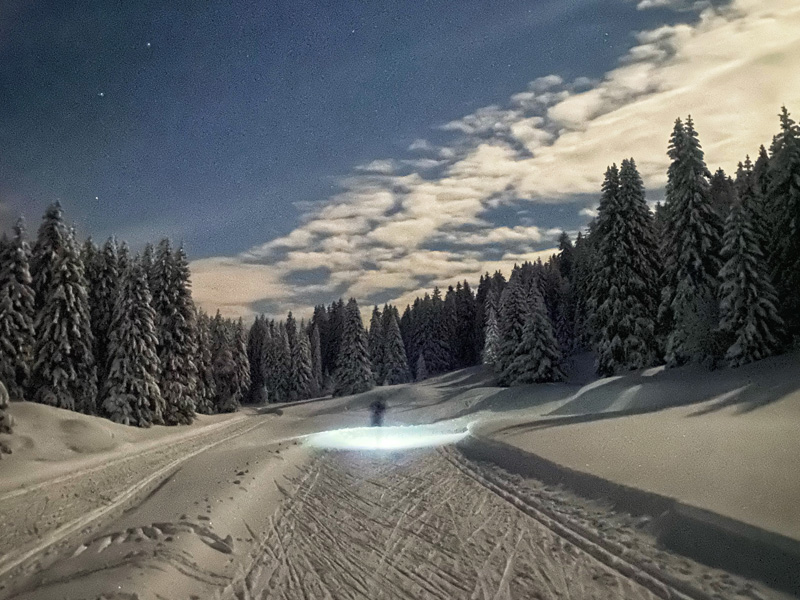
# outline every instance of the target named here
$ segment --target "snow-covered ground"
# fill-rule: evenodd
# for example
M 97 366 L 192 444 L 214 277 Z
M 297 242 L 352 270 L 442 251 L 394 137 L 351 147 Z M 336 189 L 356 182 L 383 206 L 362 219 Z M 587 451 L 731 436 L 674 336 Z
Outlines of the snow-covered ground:
M 465 369 L 412 385 L 393 386 L 350 397 L 309 401 L 200 419 L 193 427 L 136 429 L 31 403 L 11 405 L 17 424 L 14 435 L 2 437 L 15 449 L 0 464 L 0 597 L 41 598 L 273 597 L 288 598 L 655 598 L 755 598 L 784 597 L 764 586 L 698 564 L 657 547 L 648 519 L 627 518 L 601 503 L 467 459 L 456 447 L 434 448 L 471 434 L 545 457 L 558 464 L 681 500 L 785 535 L 798 536 L 800 413 L 798 355 L 787 355 L 734 371 L 707 372 L 700 369 L 654 370 L 601 380 L 591 377 L 587 357 L 576 358 L 569 383 L 503 389 L 492 385 L 492 375 L 482 368 Z M 380 434 L 366 428 L 369 405 L 380 395 L 388 404 L 386 427 Z

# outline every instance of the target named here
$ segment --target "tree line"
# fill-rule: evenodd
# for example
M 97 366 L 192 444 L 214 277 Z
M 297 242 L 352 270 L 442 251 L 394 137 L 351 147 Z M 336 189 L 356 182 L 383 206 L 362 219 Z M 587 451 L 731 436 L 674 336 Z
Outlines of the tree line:
M 196 309 L 191 296 L 189 267 L 183 247 L 174 249 L 166 238 L 155 247 L 147 245 L 142 253 L 132 256 L 126 244 L 109 239 L 99 248 L 89 239 L 80 247 L 75 232 L 65 224 L 59 203 L 47 208 L 31 250 L 22 219 L 15 225 L 11 239 L 4 235 L 0 244 L 0 377 L 12 401 L 25 399 L 91 415 L 100 415 L 120 423 L 145 427 L 154 424 L 174 425 L 191 423 L 197 412 L 207 414 L 236 410 L 250 387 L 245 330 L 241 320 L 236 323 L 217 314 L 213 319 Z

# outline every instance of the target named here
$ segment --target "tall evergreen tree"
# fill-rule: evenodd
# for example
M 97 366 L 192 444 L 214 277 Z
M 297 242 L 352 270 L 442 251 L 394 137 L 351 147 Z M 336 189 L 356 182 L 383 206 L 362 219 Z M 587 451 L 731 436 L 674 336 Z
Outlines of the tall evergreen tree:
M 247 353 L 250 369 L 250 401 L 254 403 L 264 403 L 267 399 L 267 389 L 265 375 L 267 346 L 269 333 L 268 325 L 263 315 L 256 317 L 248 332 L 247 347 Z
M 89 255 L 86 262 L 88 295 L 92 328 L 95 344 L 95 356 L 97 365 L 99 386 L 102 390 L 102 384 L 108 368 L 108 359 L 107 348 L 112 318 L 116 302 L 125 274 L 120 272 L 118 266 L 118 255 L 116 242 L 110 237 L 104 244 L 101 250 L 85 253 Z
M 318 325 L 314 323 L 311 328 L 309 337 L 312 362 L 312 380 L 311 391 L 312 397 L 320 396 L 324 387 L 322 364 L 322 357 L 321 350 L 322 344 Z
M 561 355 L 543 299 L 536 284 L 529 287 L 530 295 L 520 342 L 516 348 L 510 362 L 499 379 L 509 385 L 559 381 L 565 379 L 560 367 Z
M 197 370 L 195 362 L 195 310 L 191 296 L 188 263 L 182 247 L 173 253 L 169 241 L 165 238 L 158 246 L 154 268 L 154 279 L 157 283 L 158 295 L 152 299 L 157 321 L 158 350 L 160 365 L 160 388 L 165 404 L 164 421 L 166 425 L 189 424 L 193 421 L 195 412 L 195 397 Z
M 664 242 L 664 284 L 659 316 L 669 334 L 666 341 L 666 358 L 668 365 L 673 366 L 692 361 L 706 361 L 718 354 L 717 341 L 713 333 L 718 322 L 718 306 L 717 299 L 722 227 L 719 216 L 711 205 L 709 194 L 709 172 L 690 116 L 685 125 L 678 118 L 671 138 L 668 153 L 672 161 L 668 171 L 666 194 L 667 221 Z
M 197 326 L 195 331 L 196 341 L 196 365 L 198 370 L 197 377 L 197 389 L 195 397 L 196 411 L 201 414 L 213 414 L 216 409 L 216 385 L 214 376 L 213 347 L 211 327 L 211 320 L 205 312 L 199 312 L 196 317 Z M 146 263 L 142 262 L 145 268 Z
M 657 358 L 658 350 L 655 329 L 659 299 L 659 257 L 653 230 L 652 216 L 646 204 L 643 183 L 634 162 L 632 159 L 623 161 L 619 174 L 619 187 L 616 202 L 601 204 L 596 233 L 596 275 L 598 282 L 594 288 L 595 297 L 592 303 L 596 308 L 593 316 L 598 374 L 611 375 L 623 370 L 644 368 L 653 364 Z
M 292 355 L 292 372 L 290 380 L 291 384 L 290 389 L 290 396 L 292 400 L 303 400 L 311 397 L 313 382 L 313 369 L 310 342 L 304 326 L 301 326 L 296 335 L 294 347 L 291 349 Z
M 489 304 L 487 314 L 485 334 L 484 336 L 485 344 L 482 355 L 483 363 L 489 365 L 496 366 L 499 358 L 500 346 L 500 336 L 497 315 L 493 304 Z
M 12 433 L 13 421 L 12 416 L 8 413 L 9 401 L 9 395 L 2 381 L 0 381 L 0 434 L 8 434 Z M 3 453 L 11 453 L 11 449 L 6 445 L 4 441 L 0 440 L 0 459 Z
M 383 359 L 382 384 L 387 385 L 392 385 L 409 382 L 411 379 L 404 345 L 401 334 L 398 320 L 394 311 L 388 306 L 384 309 L 383 318 L 383 349 L 382 353 Z
M 725 263 L 720 274 L 722 281 L 720 288 L 720 328 L 726 335 L 727 349 L 725 357 L 730 366 L 736 367 L 774 354 L 780 346 L 783 323 L 777 312 L 777 296 L 768 276 L 766 262 L 761 252 L 758 239 L 753 230 L 749 213 L 745 204 L 737 201 L 727 219 L 722 253 Z
M 789 115 L 787 109 L 783 106 L 780 116 L 781 131 L 774 137 L 770 152 L 769 170 L 768 175 L 769 181 L 770 211 L 775 217 L 770 260 L 773 280 L 776 285 L 780 302 L 780 311 L 789 331 L 793 335 L 800 333 L 800 247 L 800 128 Z
M 761 195 L 758 190 L 753 165 L 748 154 L 743 164 L 741 161 L 738 165 L 735 183 L 737 199 L 742 203 L 743 209 L 749 216 L 752 231 L 756 238 L 759 249 L 763 257 L 767 260 L 771 241 L 770 236 L 770 218 L 765 201 L 766 197 Z
M 372 314 L 368 334 L 368 344 L 370 360 L 372 368 L 373 377 L 377 385 L 382 384 L 384 336 L 382 316 L 379 306 L 375 305 Z
M 47 225 L 53 214 L 49 209 L 41 230 L 47 239 L 37 241 L 39 248 L 52 247 L 57 249 L 53 264 L 49 264 L 39 255 L 39 280 L 43 301 L 36 320 L 36 339 L 31 384 L 33 401 L 88 414 L 95 414 L 97 390 L 97 376 L 93 353 L 93 342 L 84 274 L 74 234 Z
M 500 376 L 501 383 L 505 385 L 510 384 L 503 376 L 513 360 L 517 348 L 522 340 L 522 333 L 529 310 L 529 285 L 524 281 L 521 267 L 515 265 L 508 282 L 501 295 L 498 321 L 500 338 L 497 356 L 494 363 L 496 373 Z
M 355 394 L 367 391 L 372 388 L 374 384 L 369 357 L 369 353 L 367 335 L 363 326 L 359 309 L 356 300 L 351 298 L 347 304 L 343 323 L 341 345 L 339 353 L 337 369 L 335 377 L 336 381 L 333 396 L 341 396 Z
M 226 413 L 238 410 L 242 397 L 242 388 L 240 380 L 240 365 L 236 355 L 237 333 L 231 323 L 223 319 L 218 311 L 211 325 L 213 344 L 213 362 L 216 393 L 216 412 Z
M 33 249 L 30 264 L 32 283 L 35 295 L 37 312 L 44 304 L 58 257 L 66 243 L 69 234 L 63 219 L 62 208 L 58 201 L 48 207 L 43 217 Z
M 477 314 L 474 296 L 468 282 L 456 285 L 455 304 L 455 349 L 454 358 L 457 365 L 463 367 L 474 365 L 478 362 L 478 357 L 476 339 L 476 322 Z
M 250 391 L 251 382 L 250 375 L 250 368 L 247 350 L 247 336 L 241 316 L 233 325 L 234 338 L 234 358 L 237 368 L 237 374 L 239 391 L 238 395 L 240 404 L 247 397 Z
M 345 305 L 343 299 L 340 298 L 337 302 L 333 302 L 330 306 L 328 313 L 328 337 L 326 345 L 323 349 L 324 353 L 323 361 L 330 373 L 334 373 L 337 368 L 339 354 L 343 333 L 343 326 L 345 315 Z
M 121 290 L 117 297 L 111 321 L 108 345 L 108 372 L 101 397 L 103 413 L 112 420 L 119 423 L 144 427 L 163 422 L 164 403 L 159 386 L 159 361 L 157 351 L 157 339 L 155 331 L 155 313 L 151 306 L 151 299 L 145 271 L 138 262 L 134 262 L 121 281 Z
M 25 235 L 24 221 L 20 219 L 14 227 L 14 238 L 10 242 L 0 241 L 0 379 L 6 386 L 7 392 L 12 400 L 23 400 L 29 380 L 31 367 L 33 360 L 35 305 L 35 299 L 29 267 L 30 251 Z

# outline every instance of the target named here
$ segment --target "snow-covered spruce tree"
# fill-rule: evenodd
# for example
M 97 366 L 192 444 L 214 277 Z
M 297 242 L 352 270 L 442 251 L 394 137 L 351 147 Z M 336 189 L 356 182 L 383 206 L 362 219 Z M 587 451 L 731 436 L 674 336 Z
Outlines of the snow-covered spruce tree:
M 216 407 L 216 385 L 214 377 L 214 372 L 212 351 L 211 320 L 205 312 L 199 312 L 196 317 L 197 326 L 195 331 L 196 341 L 196 365 L 198 370 L 197 377 L 197 389 L 195 397 L 196 412 L 202 414 L 214 414 Z
M 249 401 L 258 404 L 266 402 L 268 398 L 265 376 L 266 358 L 269 330 L 265 317 L 261 315 L 256 317 L 248 332 L 247 339 L 247 353 L 250 370 L 250 388 Z
M 155 331 L 155 313 L 152 307 L 146 274 L 139 261 L 134 261 L 121 280 L 120 293 L 115 304 L 109 333 L 108 350 L 108 371 L 102 393 L 102 411 L 105 416 L 118 423 L 143 427 L 162 422 L 162 417 L 165 406 L 159 388 L 159 361 L 157 351 L 157 339 Z
M 63 219 L 62 209 L 59 202 L 55 202 L 47 208 L 42 220 L 33 249 L 30 262 L 30 270 L 32 278 L 32 284 L 35 295 L 37 311 L 41 309 L 45 299 L 46 291 L 52 278 L 58 255 L 63 247 L 68 236 L 68 231 Z
M 377 385 L 381 385 L 383 382 L 381 375 L 383 370 L 383 356 L 384 336 L 382 319 L 382 315 L 379 307 L 375 304 L 372 314 L 368 334 L 368 345 L 373 377 Z
M 756 238 L 759 249 L 766 262 L 767 262 L 770 242 L 770 218 L 765 202 L 765 197 L 758 192 L 756 179 L 753 165 L 748 154 L 744 162 L 738 163 L 735 185 L 737 199 L 742 202 L 743 208 L 748 214 L 752 231 Z
M 619 190 L 620 186 L 619 171 L 615 163 L 606 169 L 601 189 L 601 197 L 598 209 L 598 214 L 591 227 L 591 237 L 594 249 L 587 285 L 587 295 L 586 313 L 588 318 L 587 324 L 591 333 L 592 345 L 597 346 L 599 331 L 602 325 L 598 320 L 597 311 L 599 307 L 608 296 L 612 286 L 612 281 L 609 276 L 608 267 L 603 263 L 609 260 L 608 254 L 611 250 L 614 239 L 614 225 L 619 213 Z
M 744 202 L 736 202 L 727 220 L 722 253 L 725 263 L 720 273 L 720 329 L 725 334 L 728 345 L 725 358 L 730 366 L 735 367 L 773 355 L 780 348 L 783 323 L 777 312 L 777 296 L 767 274 L 767 266 L 758 244 L 758 239 L 753 230 L 749 213 Z
M 153 293 L 157 286 L 157 283 L 154 277 L 155 250 L 152 243 L 147 243 L 144 248 L 140 256 L 139 260 L 143 268 L 148 280 L 148 284 L 151 292 L 152 297 Z
M 311 391 L 312 397 L 316 397 L 322 395 L 324 384 L 322 366 L 321 341 L 319 328 L 317 324 L 312 324 L 309 336 L 312 364 L 312 382 Z
M 623 161 L 619 174 L 619 188 L 616 202 L 601 205 L 597 224 L 602 224 L 596 231 L 596 275 L 598 280 L 593 292 L 599 295 L 591 302 L 596 307 L 593 314 L 598 374 L 605 376 L 626 370 L 643 368 L 651 365 L 657 360 L 658 350 L 655 329 L 659 299 L 659 258 L 653 230 L 652 216 L 646 204 L 643 183 L 634 162 L 632 159 Z
M 489 365 L 496 366 L 500 349 L 500 339 L 498 323 L 496 312 L 493 304 L 488 304 L 487 309 L 486 327 L 484 336 L 485 344 L 482 355 L 483 363 Z
M 288 332 L 284 322 L 280 322 L 278 326 L 278 335 L 276 341 L 276 394 L 281 402 L 288 402 L 290 399 L 291 385 L 291 350 Z
M 99 385 L 100 389 L 108 368 L 108 361 L 107 348 L 111 322 L 116 302 L 125 273 L 119 272 L 117 244 L 113 238 L 109 238 L 104 244 L 101 250 L 93 253 L 89 264 L 85 263 L 87 274 L 88 295 L 93 334 L 95 341 L 95 355 L 97 364 Z
M 3 240 L 0 244 L 0 379 L 5 385 L 11 400 L 23 400 L 28 385 L 33 358 L 34 338 L 35 298 L 29 268 L 29 258 L 30 252 L 25 235 L 24 221 L 20 219 L 14 227 L 14 238 L 9 241 Z
M 168 425 L 189 424 L 193 421 L 195 412 L 195 394 L 197 371 L 195 360 L 195 308 L 191 297 L 188 262 L 182 248 L 172 252 L 169 240 L 165 239 L 159 243 L 153 270 L 153 278 L 156 283 L 157 293 L 152 302 L 156 315 L 156 326 L 160 367 L 160 388 L 165 404 L 164 423 Z
M 340 298 L 337 302 L 333 302 L 330 306 L 328 312 L 328 337 L 327 342 L 323 350 L 323 362 L 331 374 L 335 373 L 337 367 L 339 354 L 343 332 L 343 326 L 345 315 L 345 302 Z
M 290 310 L 285 321 L 285 327 L 288 340 L 289 344 L 290 351 L 294 346 L 296 341 L 297 331 L 297 322 Z
M 532 285 L 530 289 L 529 308 L 526 315 L 521 340 L 517 347 L 510 363 L 499 378 L 509 385 L 561 381 L 565 378 L 560 368 L 561 354 L 544 302 L 537 285 Z
M 498 375 L 501 385 L 510 385 L 511 382 L 504 379 L 504 374 L 514 358 L 516 350 L 522 339 L 522 333 L 529 308 L 529 287 L 523 279 L 522 269 L 516 264 L 501 296 L 498 321 L 499 329 L 499 344 L 497 356 L 494 363 L 495 371 Z
M 290 390 L 290 398 L 293 400 L 303 400 L 311 397 L 312 383 L 312 363 L 310 343 L 303 323 L 296 334 L 295 345 L 291 350 L 292 354 L 292 371 L 290 381 L 291 385 Z
M 426 366 L 429 374 L 438 374 L 446 372 L 451 369 L 453 364 L 452 337 L 454 313 L 454 307 L 452 303 L 446 304 L 438 287 L 435 287 L 431 299 L 431 309 L 429 315 L 431 336 L 428 341 L 425 354 Z
M 247 334 L 241 317 L 233 324 L 234 338 L 234 357 L 237 367 L 237 373 L 239 389 L 239 403 L 243 402 L 250 392 L 251 381 L 250 376 L 250 367 L 247 352 Z
M 384 311 L 384 317 L 383 326 L 384 330 L 383 351 L 383 385 L 392 385 L 409 382 L 411 379 L 405 349 L 400 331 L 399 322 L 393 309 L 387 307 Z
M 236 355 L 237 333 L 233 324 L 222 318 L 218 311 L 212 322 L 213 363 L 215 383 L 217 393 L 216 400 L 216 412 L 226 413 L 238 410 L 242 397 L 242 389 L 240 381 L 240 366 Z
M 126 272 L 132 262 L 129 247 L 126 241 L 122 241 L 118 246 L 117 251 L 117 269 L 120 274 L 122 274 Z M 151 290 L 151 296 L 155 297 L 152 292 Z
M 789 333 L 793 335 L 800 334 L 800 245 L 800 128 L 790 117 L 787 108 L 783 107 L 780 116 L 781 131 L 774 138 L 770 150 L 769 173 L 769 210 L 775 217 L 770 258 L 773 279 L 777 289 L 780 305 L 780 313 L 786 323 Z
M 666 218 L 662 255 L 665 260 L 659 317 L 667 334 L 665 357 L 669 367 L 691 362 L 712 362 L 721 351 L 715 331 L 718 323 L 718 276 L 721 263 L 720 256 L 722 232 L 722 222 L 710 203 L 709 190 L 709 172 L 690 116 L 684 125 L 678 118 L 671 137 L 668 154 L 672 161 L 669 168 L 665 202 Z
M 96 413 L 97 377 L 93 353 L 93 341 L 84 274 L 74 233 L 44 228 L 61 239 L 55 258 L 54 264 L 46 266 L 48 274 L 41 279 L 43 303 L 37 315 L 35 327 L 36 335 L 30 399 L 45 404 L 91 414 Z M 45 268 L 45 262 L 40 261 L 40 268 Z
M 456 331 L 455 336 L 457 341 L 456 345 L 457 349 L 455 355 L 456 363 L 461 367 L 476 365 L 479 361 L 476 343 L 476 325 L 475 321 L 477 316 L 475 298 L 471 288 L 466 279 L 462 284 L 458 284 L 456 288 Z
M 351 297 L 346 306 L 342 329 L 342 337 L 335 377 L 335 386 L 333 392 L 334 397 L 361 393 L 367 391 L 373 387 L 374 383 L 369 357 L 367 334 L 364 329 L 358 305 L 355 299 Z

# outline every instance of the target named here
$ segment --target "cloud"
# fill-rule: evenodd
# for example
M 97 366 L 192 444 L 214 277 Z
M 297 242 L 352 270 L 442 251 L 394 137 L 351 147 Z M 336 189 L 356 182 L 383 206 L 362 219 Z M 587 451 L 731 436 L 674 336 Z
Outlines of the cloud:
M 548 231 L 538 228 L 536 205 L 573 203 L 572 215 L 593 216 L 586 195 L 597 197 L 607 164 L 634 156 L 648 190 L 662 190 L 666 178 L 668 138 L 675 118 L 692 113 L 710 166 L 731 172 L 746 153 L 755 154 L 760 144 L 768 142 L 778 126 L 776 114 L 782 104 L 800 112 L 800 78 L 792 77 L 800 51 L 800 7 L 795 0 L 734 0 L 726 10 L 705 9 L 694 24 L 669 24 L 636 34 L 634 46 L 621 57 L 617 66 L 598 80 L 583 78 L 566 81 L 556 74 L 532 81 L 525 91 L 437 127 L 455 137 L 450 145 L 436 146 L 421 138 L 409 145 L 409 152 L 428 154 L 428 163 L 413 159 L 380 159 L 354 169 L 354 175 L 341 181 L 342 190 L 321 206 L 312 206 L 295 231 L 232 258 L 207 259 L 191 265 L 201 273 L 194 286 L 203 302 L 224 302 L 233 310 L 246 310 L 255 300 L 272 299 L 270 306 L 306 310 L 303 301 L 310 292 L 352 295 L 361 300 L 404 289 L 394 298 L 401 304 L 432 285 L 448 285 L 458 279 L 476 281 L 483 270 L 508 269 L 515 263 L 545 251 L 559 223 L 550 223 Z M 489 210 L 511 204 L 531 208 L 524 227 L 517 223 L 487 223 Z M 329 280 L 313 286 L 285 283 L 286 274 L 324 266 L 331 270 Z M 233 299 L 218 294 L 241 280 Z M 261 284 L 243 281 L 252 275 Z

